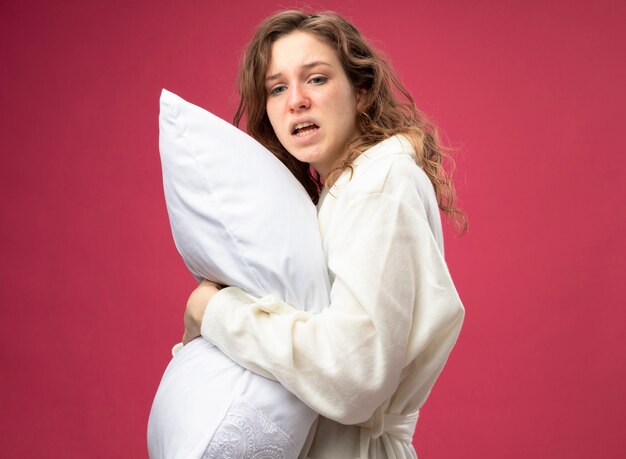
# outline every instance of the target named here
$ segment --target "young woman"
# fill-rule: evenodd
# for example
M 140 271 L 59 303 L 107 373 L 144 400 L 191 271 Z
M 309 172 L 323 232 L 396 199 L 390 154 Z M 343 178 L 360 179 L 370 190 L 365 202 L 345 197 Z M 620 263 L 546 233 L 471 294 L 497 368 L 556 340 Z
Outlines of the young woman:
M 222 288 L 205 280 L 189 297 L 185 319 L 185 344 L 201 334 L 243 367 L 276 380 L 321 415 L 300 456 L 304 458 L 409 458 L 417 456 L 411 444 L 417 417 L 460 332 L 464 311 L 444 261 L 439 209 L 464 223 L 463 213 L 454 206 L 454 188 L 442 165 L 444 157 L 431 124 L 422 116 L 386 61 L 377 55 L 353 26 L 334 13 L 309 14 L 290 10 L 273 15 L 262 24 L 245 53 L 239 83 L 241 98 L 236 124 L 246 115 L 248 133 L 279 157 L 306 188 L 318 207 L 319 223 L 332 284 L 330 307 L 315 316 L 270 298 L 257 299 L 234 287 Z

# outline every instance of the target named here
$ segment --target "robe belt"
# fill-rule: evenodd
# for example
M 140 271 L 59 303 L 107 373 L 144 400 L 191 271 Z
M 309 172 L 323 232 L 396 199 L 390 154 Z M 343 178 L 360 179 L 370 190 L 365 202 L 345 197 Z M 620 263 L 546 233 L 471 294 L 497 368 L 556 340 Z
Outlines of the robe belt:
M 390 459 L 394 459 L 396 456 L 389 442 L 389 438 L 384 438 L 388 436 L 402 443 L 411 445 L 418 418 L 419 412 L 407 414 L 395 414 L 383 413 L 382 407 L 379 407 L 368 421 L 357 425 L 360 427 L 360 459 L 367 459 L 369 455 L 370 442 L 381 437 L 386 451 Z

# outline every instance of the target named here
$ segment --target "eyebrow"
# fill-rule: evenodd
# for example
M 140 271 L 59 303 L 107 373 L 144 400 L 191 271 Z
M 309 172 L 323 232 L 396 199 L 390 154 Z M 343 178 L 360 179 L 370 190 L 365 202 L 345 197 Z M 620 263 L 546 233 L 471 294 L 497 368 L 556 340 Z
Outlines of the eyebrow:
M 321 61 L 315 61 L 310 63 L 302 65 L 302 69 L 310 69 L 317 66 L 322 65 L 329 66 L 327 67 L 332 67 L 331 65 L 325 62 Z M 265 81 L 267 82 L 278 79 L 282 75 L 280 72 L 266 77 Z

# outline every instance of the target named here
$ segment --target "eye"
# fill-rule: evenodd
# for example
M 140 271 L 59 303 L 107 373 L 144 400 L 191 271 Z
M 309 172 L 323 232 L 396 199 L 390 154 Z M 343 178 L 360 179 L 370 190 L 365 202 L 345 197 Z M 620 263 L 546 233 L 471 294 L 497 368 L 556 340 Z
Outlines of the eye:
M 269 94 L 273 96 L 273 95 L 277 95 L 283 92 L 286 88 L 286 86 L 282 85 L 284 86 L 277 86 L 273 88 L 270 89 Z
M 310 79 L 309 82 L 315 85 L 321 85 L 327 82 L 328 78 L 323 76 L 315 76 Z

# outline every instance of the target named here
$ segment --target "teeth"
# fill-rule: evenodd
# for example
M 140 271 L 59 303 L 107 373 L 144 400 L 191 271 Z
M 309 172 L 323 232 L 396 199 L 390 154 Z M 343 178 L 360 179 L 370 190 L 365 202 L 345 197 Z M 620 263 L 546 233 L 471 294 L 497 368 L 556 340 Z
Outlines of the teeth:
M 299 130 L 297 129 L 302 129 L 302 128 L 314 125 L 314 123 L 308 122 L 303 122 L 305 123 L 300 123 L 296 125 L 294 129 Z
M 293 134 L 297 136 L 303 136 L 307 135 L 310 131 L 305 131 L 301 132 L 300 130 L 311 126 L 316 126 L 314 123 L 310 122 L 304 122 L 296 125 L 293 130 Z

